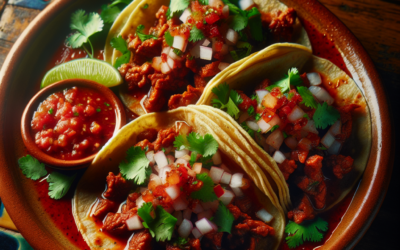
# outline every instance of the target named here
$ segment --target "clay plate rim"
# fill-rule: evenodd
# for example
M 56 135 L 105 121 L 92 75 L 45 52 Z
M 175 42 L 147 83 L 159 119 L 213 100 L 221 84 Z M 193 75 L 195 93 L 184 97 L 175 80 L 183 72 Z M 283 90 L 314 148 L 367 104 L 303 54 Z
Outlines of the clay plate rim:
M 66 88 L 70 88 L 75 86 L 92 89 L 103 95 L 110 103 L 115 110 L 116 122 L 114 132 L 115 134 L 126 122 L 126 117 L 123 104 L 115 94 L 108 88 L 96 82 L 85 79 L 67 79 L 52 84 L 42 89 L 30 100 L 23 113 L 21 120 L 21 133 L 23 141 L 29 153 L 40 161 L 59 169 L 69 170 L 87 167 L 89 163 L 93 160 L 97 153 L 95 153 L 82 159 L 76 160 L 63 160 L 55 158 L 45 153 L 37 147 L 37 146 L 31 132 L 31 121 L 34 113 L 40 104 L 42 102 L 50 95 L 58 91 L 61 91 Z
M 315 0 L 281 0 L 288 5 L 295 8 L 301 18 L 305 18 L 313 23 L 320 32 L 331 34 L 337 47 L 345 56 L 346 65 L 357 82 L 361 83 L 371 112 L 372 122 L 372 144 L 371 153 L 365 173 L 349 209 L 339 226 L 330 239 L 321 249 L 350 249 L 354 247 L 369 227 L 381 206 L 389 184 L 387 179 L 392 170 L 394 155 L 394 147 L 391 135 L 391 121 L 385 94 L 377 72 L 372 61 L 360 43 L 350 31 L 328 10 L 321 4 Z M 6 159 L 0 151 L 0 195 L 6 206 L 12 208 L 9 212 L 17 227 L 33 248 L 50 249 L 60 249 L 60 245 L 54 240 L 43 241 L 43 234 L 39 225 L 36 225 L 23 206 L 18 206 L 13 202 L 22 201 L 13 194 L 12 190 L 18 189 L 16 169 L 7 168 L 4 164 Z M 0 72 L 0 104 L 6 96 L 7 85 L 16 69 L 12 65 L 18 65 L 27 50 L 27 41 L 31 41 L 36 38 L 36 34 L 49 22 L 65 9 L 76 1 L 70 0 L 56 0 L 37 16 L 19 38 L 10 51 Z

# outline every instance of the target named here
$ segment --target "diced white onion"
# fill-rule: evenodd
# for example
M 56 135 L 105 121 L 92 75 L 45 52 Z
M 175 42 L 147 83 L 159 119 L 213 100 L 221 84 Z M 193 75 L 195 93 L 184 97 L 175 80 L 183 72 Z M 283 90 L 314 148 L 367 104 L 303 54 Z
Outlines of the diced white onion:
M 141 196 L 137 198 L 135 202 L 136 202 L 137 208 L 141 208 L 145 202 L 142 197 L 143 196 Z
M 306 132 L 308 135 L 308 131 L 309 132 L 317 134 L 319 133 L 317 129 L 316 130 L 315 122 L 312 120 L 308 120 L 307 124 L 301 129 L 301 130 Z
M 192 212 L 196 214 L 200 213 L 204 211 L 204 209 L 200 203 L 196 203 L 196 205 L 192 210 Z
M 186 8 L 182 14 L 179 18 L 183 23 L 185 23 L 190 15 L 191 15 L 191 12 L 189 8 Z
M 193 57 L 198 58 L 200 58 L 200 45 L 202 44 L 198 43 L 190 50 L 190 53 Z
M 272 146 L 275 150 L 279 150 L 279 149 L 283 142 L 284 138 L 283 133 L 278 129 L 277 129 L 274 131 L 267 137 L 266 142 L 268 145 Z
M 259 127 L 257 123 L 253 121 L 249 121 L 251 120 L 247 121 L 246 122 L 247 126 L 251 129 L 255 131 L 258 131 L 259 129 Z
M 161 65 L 162 61 L 161 57 L 154 57 L 152 60 L 152 67 L 156 70 L 160 72 L 161 72 Z
M 200 232 L 203 236 L 204 235 L 213 231 L 214 230 L 214 226 L 212 224 L 208 219 L 204 218 L 201 219 L 196 222 L 195 223 L 195 224 L 197 228 Z
M 155 163 L 154 156 L 154 151 L 150 151 L 146 153 L 146 157 L 150 162 L 151 163 L 155 164 L 153 163 Z
M 205 211 L 206 210 L 210 210 L 215 212 L 218 208 L 219 204 L 219 201 L 217 200 L 210 202 L 201 202 L 201 204 Z
M 202 169 L 202 163 L 194 163 L 193 166 L 193 171 L 195 171 L 195 173 L 200 174 Z
M 291 122 L 294 122 L 299 119 L 304 118 L 304 114 L 305 114 L 303 110 L 300 107 L 296 106 L 295 106 L 292 111 L 288 116 L 288 120 Z
M 218 66 L 218 69 L 222 70 L 221 71 L 228 67 L 230 64 L 229 63 L 221 62 L 220 62 Z
M 147 114 L 147 111 L 144 105 L 144 101 L 146 100 L 147 96 L 146 94 L 145 97 L 144 95 L 140 102 L 140 104 L 144 112 Z
M 321 78 L 319 73 L 315 72 L 310 72 L 312 73 L 307 73 L 307 77 L 310 83 L 310 85 L 316 86 L 321 84 L 322 82 Z
M 227 18 L 229 15 L 229 6 L 227 5 L 225 5 L 222 10 L 222 13 L 225 18 Z
M 196 238 L 197 239 L 201 237 L 202 235 L 200 231 L 199 231 L 196 227 L 192 229 L 192 233 L 195 239 Z
M 281 124 L 281 120 L 278 115 L 274 115 L 273 117 L 268 123 L 271 127 L 271 128 L 275 126 L 276 125 L 280 126 Z
M 200 46 L 200 58 L 204 60 L 212 60 L 212 56 L 213 54 L 212 48 L 206 47 L 204 46 Z
M 335 137 L 329 132 L 327 132 L 321 140 L 321 142 L 326 148 L 330 148 L 335 141 Z
M 310 86 L 309 89 L 311 93 L 315 96 L 318 101 L 323 102 L 327 102 L 328 105 L 332 105 L 334 103 L 334 99 L 324 88 L 316 86 Z
M 161 53 L 164 54 L 169 55 L 170 51 L 171 51 L 171 47 L 165 47 L 163 48 Z
M 164 74 L 168 74 L 171 70 L 171 69 L 168 64 L 167 62 L 162 62 L 161 65 L 161 72 Z
M 238 4 L 239 6 L 242 10 L 246 10 L 253 5 L 254 5 L 254 4 L 253 0 L 239 0 Z
M 221 179 L 220 183 L 229 185 L 232 177 L 232 174 L 225 172 L 224 172 Z
M 180 197 L 179 197 L 173 201 L 173 209 L 177 211 L 181 211 L 187 209 L 188 205 L 186 201 L 185 201 Z
M 297 145 L 298 145 L 298 141 L 294 137 L 290 136 L 291 137 L 287 137 L 284 141 L 287 146 L 291 149 L 293 150 L 296 149 Z
M 329 149 L 327 150 L 329 154 L 335 155 L 339 154 L 340 150 L 341 150 L 342 144 L 339 142 L 335 140 Z
M 172 214 L 177 220 L 176 226 L 177 224 L 178 226 L 181 225 L 181 224 L 183 220 L 182 211 L 174 211 L 174 213 Z
M 167 172 L 170 172 L 171 171 L 171 167 L 167 166 L 166 166 L 162 168 L 161 168 L 159 172 L 159 176 L 161 179 L 163 184 L 167 183 L 166 182 Z
M 286 158 L 282 152 L 277 150 L 277 152 L 276 150 L 273 156 L 273 159 L 278 163 L 280 164 L 285 161 Z
M 332 125 L 328 131 L 329 132 L 334 136 L 335 136 L 341 133 L 341 129 L 342 125 L 340 120 L 337 121 Z
M 183 212 L 183 218 L 189 220 L 190 220 L 192 212 L 192 210 L 190 209 L 185 209 Z
M 219 150 L 217 150 L 215 154 L 212 156 L 212 160 L 214 165 L 220 165 L 222 163 L 221 156 Z
M 209 174 L 214 183 L 217 184 L 219 183 L 224 172 L 224 170 L 220 168 L 216 167 L 211 167 L 210 172 Z
M 198 219 L 199 220 L 203 218 L 205 218 L 210 219 L 213 215 L 213 210 L 212 212 L 209 208 L 208 210 L 206 210 L 202 212 L 197 215 Z
M 178 198 L 180 194 L 180 188 L 178 186 L 174 185 L 173 185 L 171 186 L 170 186 L 166 188 L 165 189 L 165 190 L 169 197 L 170 195 L 171 200 L 174 200 Z
M 178 234 L 183 238 L 187 238 L 190 234 L 193 228 L 193 225 L 191 221 L 186 219 L 184 219 L 178 229 Z
M 182 158 L 180 158 L 175 161 L 176 166 L 178 164 L 182 164 L 186 166 L 188 162 L 188 161 Z
M 269 95 L 269 91 L 268 91 L 264 89 L 259 89 L 255 91 L 257 96 L 258 96 L 258 104 L 262 103 L 261 102 L 268 93 Z
M 171 49 L 168 55 L 168 57 L 169 57 L 174 60 L 181 61 L 183 58 L 177 55 L 174 51 L 174 50 Z
M 159 168 L 160 169 L 168 165 L 167 157 L 166 156 L 164 152 L 162 151 L 160 151 L 154 154 L 154 159 L 157 164 Z
M 234 193 L 228 190 L 225 190 L 225 193 L 220 197 L 219 198 L 219 199 L 223 204 L 227 206 L 228 205 L 231 203 L 235 196 Z
M 143 227 L 143 225 L 138 215 L 134 215 L 134 216 L 126 220 L 126 223 L 128 230 L 133 231 L 131 230 L 136 230 L 144 228 Z
M 204 39 L 203 44 L 202 42 L 202 46 L 206 46 L 206 47 L 210 45 L 211 43 L 211 41 L 207 39 Z
M 230 185 L 232 188 L 237 187 L 241 187 L 243 184 L 243 174 L 241 173 L 235 173 L 234 175 L 233 173 L 231 180 Z
M 174 69 L 175 67 L 175 61 L 171 58 L 168 56 L 167 59 L 167 63 L 170 69 Z
M 262 209 L 256 212 L 256 216 L 264 222 L 266 223 L 270 223 L 273 219 L 274 217 L 264 209 Z
M 226 34 L 226 40 L 232 44 L 236 44 L 238 40 L 238 33 L 232 29 L 228 29 L 227 33 Z
M 174 36 L 173 46 L 171 47 L 181 50 L 183 52 L 185 52 L 187 44 L 186 38 L 180 35 L 176 35 L 178 36 Z
M 243 197 L 244 195 L 244 194 L 240 187 L 235 187 L 233 188 L 232 186 L 232 191 L 233 191 L 236 197 Z
M 265 121 L 265 120 L 261 118 L 257 123 L 259 127 L 260 128 L 262 133 L 266 133 L 267 132 L 272 128 L 270 124 L 266 122 Z

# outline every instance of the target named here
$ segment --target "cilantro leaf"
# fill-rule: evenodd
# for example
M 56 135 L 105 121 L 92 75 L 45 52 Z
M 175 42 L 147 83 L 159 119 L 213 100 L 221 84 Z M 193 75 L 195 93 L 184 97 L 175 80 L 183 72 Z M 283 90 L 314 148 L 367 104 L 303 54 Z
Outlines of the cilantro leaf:
M 126 159 L 119 164 L 120 171 L 124 178 L 128 180 L 134 180 L 135 184 L 140 185 L 144 183 L 149 177 L 152 171 L 148 164 L 150 163 L 145 154 L 145 152 L 141 147 L 137 146 L 138 147 L 132 147 L 127 150 L 127 155 Z
M 289 81 L 290 85 L 298 86 L 303 84 L 303 81 L 299 73 L 297 68 L 293 68 L 288 71 Z
M 217 108 L 222 109 L 222 110 L 226 108 L 227 110 L 226 112 L 233 117 L 238 118 L 240 110 L 239 109 L 237 105 L 238 105 L 243 102 L 242 98 L 240 96 L 237 91 L 231 90 L 230 90 L 229 86 L 225 83 L 224 83 L 219 86 L 212 89 L 212 91 L 216 96 L 217 94 L 218 99 L 212 99 L 212 105 Z
M 30 155 L 26 155 L 25 157 L 22 157 L 18 159 L 18 164 L 21 169 L 23 174 L 28 178 L 32 179 L 33 180 L 37 180 L 47 174 L 47 172 L 43 163 L 41 163 L 35 158 Z
M 120 36 L 112 38 L 110 42 L 111 46 L 122 53 L 122 56 L 118 57 L 118 58 L 115 63 L 114 66 L 117 70 L 121 65 L 128 63 L 129 63 L 131 56 L 131 52 L 128 48 L 128 45 L 126 41 Z
M 218 232 L 226 232 L 230 234 L 231 232 L 232 226 L 235 219 L 233 215 L 222 202 L 220 202 L 217 210 L 214 216 L 213 221 L 219 228 L 218 227 Z
M 261 19 L 261 15 L 259 13 L 259 15 L 252 18 L 248 21 L 248 25 L 250 29 L 251 36 L 252 36 L 254 40 L 261 42 L 263 40 L 262 23 Z M 256 9 L 255 7 L 252 9 Z
M 104 23 L 113 23 L 118 16 L 120 14 L 121 10 L 120 8 L 116 6 L 111 7 L 107 7 L 106 4 L 104 8 L 102 6 L 102 11 L 100 15 Z
M 112 6 L 111 7 L 119 4 L 123 4 L 127 5 L 131 3 L 133 0 L 114 0 L 113 3 L 112 3 L 108 6 Z
M 238 48 L 235 50 L 230 51 L 230 53 L 234 60 L 237 61 L 242 59 L 250 55 L 252 50 L 252 46 L 250 43 L 246 42 L 238 42 L 236 46 Z
M 205 37 L 202 31 L 195 26 L 193 26 L 190 32 L 189 41 L 192 42 L 196 42 L 201 40 L 205 38 Z
M 289 222 L 285 229 L 285 233 L 290 234 L 286 239 L 289 248 L 294 248 L 302 244 L 306 241 L 318 242 L 323 239 L 323 232 L 326 232 L 328 229 L 328 223 L 320 218 L 316 218 L 318 219 L 308 222 L 304 222 L 299 225 L 292 221 Z
M 230 88 L 229 86 L 226 82 L 212 89 L 212 91 L 218 98 L 222 103 L 226 103 L 227 102 L 230 95 Z
M 149 34 L 150 35 L 145 34 L 142 32 L 145 27 L 142 24 L 137 27 L 136 34 L 142 42 L 143 42 L 149 39 L 156 39 L 159 37 Z
M 284 93 L 290 90 L 290 85 L 292 85 L 297 86 L 302 84 L 303 82 L 298 72 L 297 68 L 291 68 L 293 69 L 289 69 L 288 73 L 285 77 L 274 84 L 267 87 L 266 89 L 270 92 L 273 88 L 278 87 L 280 88 L 282 93 Z
M 178 245 L 180 248 L 184 248 L 184 245 L 188 244 L 188 239 L 182 238 L 183 237 L 178 237 L 178 239 L 176 239 L 173 243 L 174 245 Z
M 255 110 L 253 106 L 251 106 L 247 109 L 247 113 L 251 116 L 254 115 Z
M 248 127 L 247 123 L 245 122 L 243 122 L 240 124 L 243 129 L 244 129 L 253 139 L 255 135 L 255 131 Z
M 202 174 L 198 174 L 196 175 L 197 179 L 203 182 L 203 185 L 201 189 L 197 191 L 192 192 L 190 196 L 190 197 L 194 199 L 198 199 L 204 202 L 206 202 L 213 201 L 218 199 L 213 189 L 214 187 L 214 183 L 211 178 L 206 174 L 208 173 L 204 173 Z
M 191 156 L 191 160 L 190 158 L 189 162 L 192 167 L 194 163 L 198 162 L 202 163 L 202 168 L 210 169 L 213 165 L 212 156 L 205 157 L 201 156 L 198 160 L 197 158 L 198 154 L 196 152 L 192 152 Z
M 155 210 L 154 210 L 151 203 L 145 203 L 142 207 L 138 209 L 138 215 L 144 220 L 143 225 L 146 228 L 148 228 L 152 236 L 158 241 L 171 240 L 175 225 L 177 223 L 177 219 L 162 208 L 159 204 Z M 153 213 L 155 215 L 154 218 L 150 215 Z
M 171 0 L 169 8 L 170 10 L 170 14 L 172 15 L 176 12 L 185 10 L 188 6 L 189 8 L 190 0 Z
M 237 32 L 242 30 L 247 26 L 248 22 L 248 18 L 244 16 L 237 14 L 239 15 L 234 15 L 231 20 L 230 25 L 230 26 L 233 30 L 237 31 Z
M 78 10 L 72 14 L 70 28 L 78 32 L 67 38 L 67 43 L 73 48 L 78 48 L 82 46 L 84 48 L 91 58 L 93 58 L 93 47 L 90 42 L 89 37 L 98 32 L 102 31 L 104 23 L 100 15 L 96 13 L 92 13 L 86 14 L 84 10 Z M 88 41 L 91 47 L 92 53 L 91 53 L 84 47 L 84 43 L 87 43 Z
M 230 97 L 232 100 L 236 105 L 240 105 L 243 101 L 243 100 L 238 92 L 234 90 L 231 90 L 230 93 Z
M 257 113 L 256 112 L 255 119 L 257 121 L 259 121 L 261 118 L 261 114 Z
M 335 107 L 330 106 L 325 102 L 324 101 L 323 105 L 318 104 L 317 108 L 313 116 L 313 119 L 315 123 L 316 127 L 316 128 L 325 129 L 327 126 L 332 125 L 340 118 L 340 114 L 339 111 L 334 108 Z
M 175 141 L 173 143 L 174 147 L 178 150 L 189 149 L 190 147 L 190 145 L 188 141 L 186 136 L 184 135 L 179 135 L 175 137 Z
M 165 31 L 165 35 L 164 35 L 166 43 L 171 47 L 172 47 L 174 39 L 174 38 L 170 33 L 168 30 L 166 33 Z
M 272 132 L 279 128 L 279 125 L 275 125 L 271 128 L 270 132 Z
M 72 176 L 63 175 L 63 174 L 57 172 L 53 172 L 48 176 L 47 181 L 49 184 L 49 191 L 48 195 L 53 199 L 60 199 L 64 196 L 65 196 L 74 180 L 76 176 L 76 174 Z
M 310 107 L 316 109 L 318 104 L 317 102 L 308 88 L 303 86 L 298 86 L 297 88 L 298 92 L 301 96 L 303 100 L 301 103 L 308 107 Z
M 204 157 L 212 156 L 217 152 L 218 148 L 218 143 L 211 134 L 207 134 L 203 136 L 199 134 L 192 132 L 186 137 L 190 145 L 189 150 L 197 153 L 202 155 Z

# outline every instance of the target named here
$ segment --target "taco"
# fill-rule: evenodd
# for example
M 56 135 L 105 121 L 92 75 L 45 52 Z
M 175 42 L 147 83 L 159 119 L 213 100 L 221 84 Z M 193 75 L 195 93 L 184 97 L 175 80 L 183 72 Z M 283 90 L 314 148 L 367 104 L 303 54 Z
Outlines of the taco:
M 209 80 L 224 70 L 237 67 L 251 58 L 252 54 L 275 42 L 296 42 L 311 48 L 308 37 L 298 18 L 294 9 L 290 8 L 276 0 L 265 1 L 259 0 L 246 0 L 236 1 L 224 0 L 194 1 L 176 0 L 140 1 L 136 0 L 127 7 L 131 11 L 125 10 L 116 20 L 108 36 L 105 49 L 105 60 L 118 68 L 125 81 L 120 87 L 120 95 L 122 100 L 129 109 L 138 116 L 146 113 L 173 109 L 191 104 L 195 104 L 202 94 L 204 88 Z
M 205 121 L 199 112 L 187 107 L 163 113 L 148 114 L 133 121 L 120 130 L 100 151 L 78 184 L 73 200 L 73 214 L 79 230 L 91 249 L 145 249 L 213 249 L 221 247 L 235 249 L 277 249 L 282 239 L 285 223 L 284 212 L 265 175 L 250 158 L 235 152 L 239 149 L 235 136 L 229 144 L 224 142 L 229 135 L 222 130 L 216 130 Z
M 300 45 L 290 44 L 275 44 L 252 56 L 251 62 L 246 62 L 239 67 L 223 73 L 209 83 L 196 109 L 206 114 L 217 123 L 229 121 L 236 129 L 231 133 L 241 133 L 251 145 L 262 161 L 266 161 L 275 172 L 286 180 L 289 191 L 282 206 L 292 203 L 295 207 L 288 214 L 288 218 L 298 223 L 315 218 L 319 214 L 330 209 L 347 195 L 358 181 L 366 166 L 371 146 L 371 121 L 369 110 L 364 97 L 354 80 L 343 71 L 329 61 L 312 55 L 308 49 Z

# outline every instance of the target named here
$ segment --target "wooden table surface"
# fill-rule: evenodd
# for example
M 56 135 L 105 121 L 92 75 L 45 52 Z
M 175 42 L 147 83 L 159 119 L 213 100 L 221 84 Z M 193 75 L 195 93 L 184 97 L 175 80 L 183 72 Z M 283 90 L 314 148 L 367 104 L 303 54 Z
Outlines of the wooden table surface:
M 397 94 L 400 89 L 400 0 L 319 0 L 325 6 L 337 16 L 359 39 L 374 61 L 387 94 L 388 100 L 393 117 L 393 124 L 399 124 L 400 120 L 397 112 L 400 107 Z M 383 176 L 388 180 L 392 180 L 385 200 L 379 213 L 370 228 L 355 249 L 359 250 L 370 249 L 397 249 L 398 225 L 400 225 L 400 217 L 397 206 L 400 202 L 400 182 L 396 179 L 399 175 L 400 157 L 396 157 L 392 176 Z M 46 4 L 47 0 L 0 0 L 0 66 L 1 66 L 11 47 L 24 29 Z M 399 133 L 394 136 L 395 142 L 400 142 Z M 400 154 L 400 150 L 396 151 Z

